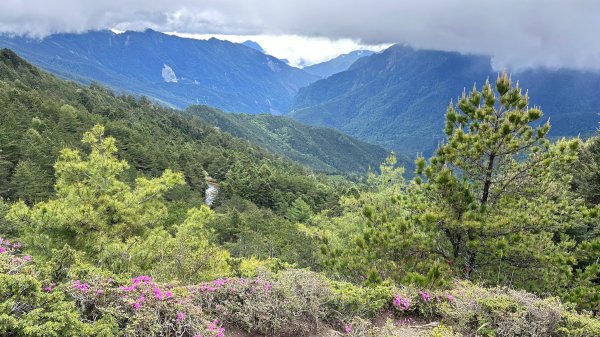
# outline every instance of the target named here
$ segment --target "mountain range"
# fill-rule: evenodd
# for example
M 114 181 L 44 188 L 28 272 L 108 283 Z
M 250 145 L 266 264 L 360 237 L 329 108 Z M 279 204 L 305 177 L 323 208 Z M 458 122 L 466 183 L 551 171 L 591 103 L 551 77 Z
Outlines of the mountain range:
M 0 48 L 10 48 L 34 64 L 65 78 L 85 82 L 98 81 L 118 91 L 126 91 L 145 96 L 175 107 L 184 108 L 192 104 L 207 104 L 228 111 L 280 114 L 289 110 L 297 90 L 319 78 L 255 49 L 256 45 L 248 46 L 212 38 L 208 40 L 189 39 L 165 34 L 148 29 L 142 32 L 129 31 L 118 34 L 108 30 L 87 32 L 82 34 L 56 34 L 40 39 L 17 36 L 0 35 Z
M 492 67 L 491 57 L 479 55 L 466 55 L 454 52 L 419 50 L 400 45 L 395 45 L 382 52 L 358 59 L 348 70 L 333 75 L 300 89 L 289 116 L 308 124 L 332 127 L 363 140 L 413 156 L 419 152 L 430 153 L 443 138 L 444 115 L 451 98 L 455 100 L 465 89 L 469 91 L 475 83 L 479 88 L 487 78 L 494 82 L 498 74 Z M 600 74 L 595 72 L 561 69 L 535 69 L 512 73 L 512 81 L 518 81 L 521 87 L 528 90 L 531 104 L 540 106 L 553 125 L 550 135 L 554 137 L 592 134 L 598 127 L 600 107 Z
M 418 153 L 431 154 L 443 137 L 442 129 L 445 111 L 450 101 L 475 84 L 480 87 L 486 79 L 495 80 L 498 71 L 492 67 L 492 58 L 484 55 L 470 55 L 453 52 L 416 49 L 401 45 L 395 45 L 379 53 L 356 51 L 319 64 L 300 69 L 289 66 L 286 62 L 262 53 L 260 45 L 250 40 L 240 44 L 215 39 L 205 40 L 186 39 L 149 30 L 141 32 L 92 31 L 82 34 L 57 34 L 41 39 L 0 35 L 0 46 L 12 48 L 29 61 L 62 77 L 86 83 L 97 81 L 116 90 L 147 96 L 166 105 L 184 109 L 191 105 L 207 105 L 228 112 L 283 114 L 302 123 L 333 128 L 364 141 L 378 145 L 412 159 Z M 539 68 L 512 73 L 512 79 L 529 92 L 531 104 L 540 106 L 553 125 L 550 136 L 555 137 L 593 134 L 598 126 L 600 107 L 600 73 L 581 70 Z M 224 116 L 227 118 L 213 118 L 213 122 L 241 125 L 245 123 L 253 127 L 266 125 L 263 116 L 254 121 L 247 117 Z M 259 140 L 256 129 L 237 133 L 252 141 Z M 339 163 L 327 167 L 310 159 L 304 158 L 321 169 L 340 168 Z M 268 147 L 278 142 L 266 134 L 262 145 Z M 299 158 L 291 147 L 277 153 Z M 310 130 L 286 120 L 289 127 L 305 131 Z M 272 126 L 283 122 L 271 120 Z
M 328 77 L 332 75 L 346 70 L 355 62 L 360 58 L 368 56 L 373 54 L 373 51 L 365 50 L 357 50 L 349 53 L 340 55 L 330 60 L 316 64 L 304 67 L 303 70 L 308 73 L 324 78 Z

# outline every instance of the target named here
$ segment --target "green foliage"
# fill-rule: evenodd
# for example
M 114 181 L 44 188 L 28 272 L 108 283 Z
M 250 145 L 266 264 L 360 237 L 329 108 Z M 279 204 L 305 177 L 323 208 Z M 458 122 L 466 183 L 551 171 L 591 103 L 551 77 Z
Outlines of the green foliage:
M 74 303 L 70 301 L 62 290 L 50 291 L 45 291 L 34 267 L 29 256 L 20 256 L 15 248 L 11 248 L 4 239 L 0 238 L 2 250 L 0 254 L 0 335 L 10 337 L 39 336 L 57 337 L 68 336 L 101 336 L 106 337 L 115 335 L 119 328 L 109 319 L 100 319 L 92 323 L 84 322 Z
M 166 225 L 164 221 L 167 211 L 162 195 L 173 187 L 184 183 L 182 175 L 166 170 L 160 178 L 148 179 L 140 177 L 136 181 L 136 187 L 132 188 L 117 178 L 128 166 L 127 162 L 117 159 L 115 155 L 117 150 L 113 137 L 104 138 L 104 128 L 98 125 L 84 135 L 83 142 L 91 146 L 91 152 L 86 158 L 82 158 L 78 150 L 64 149 L 55 165 L 56 177 L 56 196 L 48 201 L 37 203 L 31 209 L 22 203 L 16 204 L 8 217 L 14 220 L 31 242 L 31 246 L 49 255 L 52 249 L 60 248 L 67 244 L 75 248 L 86 252 L 93 256 L 102 251 L 109 242 L 118 239 L 125 240 L 130 237 L 139 235 L 147 229 Z
M 167 169 L 183 173 L 187 186 L 172 191 L 170 197 L 187 202 L 187 208 L 197 205 L 206 185 L 205 180 L 207 175 L 219 182 L 228 179 L 231 185 L 240 186 L 244 183 L 232 181 L 239 178 L 252 177 L 258 174 L 250 171 L 265 167 L 287 178 L 265 187 L 270 189 L 268 195 L 239 191 L 242 196 L 256 199 L 251 201 L 261 206 L 274 207 L 284 201 L 288 204 L 304 193 L 313 195 L 305 200 L 318 209 L 325 207 L 321 202 L 336 203 L 337 192 L 314 183 L 316 179 L 308 176 L 310 172 L 289 160 L 270 154 L 245 140 L 235 138 L 228 133 L 220 131 L 192 116 L 183 116 L 177 111 L 150 104 L 149 99 L 139 99 L 125 95 L 119 96 L 95 83 L 86 87 L 60 80 L 41 71 L 27 63 L 9 50 L 1 50 L 0 55 L 0 141 L 0 196 L 8 200 L 22 200 L 29 204 L 47 199 L 52 193 L 54 172 L 53 163 L 64 147 L 85 151 L 90 147 L 79 142 L 81 134 L 98 124 L 104 125 L 106 134 L 117 139 L 120 159 L 127 161 L 130 166 L 122 172 L 124 182 L 131 185 L 137 177 L 158 177 Z M 247 173 L 229 173 L 233 168 L 240 168 Z
M 584 143 L 584 144 L 580 149 L 578 161 L 573 166 L 573 175 L 572 186 L 576 192 L 582 196 L 589 203 L 595 205 L 600 204 L 600 137 L 597 135 Z
M 318 267 L 315 260 L 316 240 L 304 234 L 297 224 L 267 209 L 260 208 L 248 201 L 245 201 L 238 197 L 234 197 L 215 210 L 216 214 L 213 221 L 209 225 L 214 231 L 216 241 L 230 252 L 233 257 L 240 258 L 257 258 L 261 260 L 270 260 L 274 258 L 300 266 Z
M 209 241 L 211 234 L 205 227 L 207 222 L 212 221 L 212 211 L 203 205 L 200 209 L 189 209 L 187 219 L 180 225 L 174 227 L 174 236 L 160 227 L 148 233 L 140 242 L 129 242 L 125 244 L 132 247 L 129 253 L 134 274 L 148 274 L 162 280 L 171 280 L 175 279 L 185 283 L 191 283 L 229 275 L 229 267 L 227 263 L 229 254 L 225 251 L 213 245 Z M 106 261 L 117 260 L 114 256 L 107 256 Z
M 364 287 L 357 286 L 351 283 L 347 282 L 332 281 L 330 285 L 333 295 L 332 305 L 341 317 L 350 317 L 354 316 L 361 317 L 373 317 L 381 312 L 389 306 L 390 299 L 392 296 L 392 287 L 388 284 L 382 284 Z
M 573 282 L 571 275 L 575 267 L 575 248 L 582 238 L 574 233 L 593 229 L 597 224 L 596 219 L 581 214 L 585 207 L 576 196 L 569 192 L 570 175 L 568 167 L 575 161 L 579 140 L 560 140 L 552 145 L 545 137 L 550 127 L 549 123 L 537 126 L 532 125 L 542 114 L 538 108 L 528 108 L 529 97 L 517 86 L 513 86 L 506 72 L 497 78 L 495 92 L 488 81 L 479 92 L 474 88 L 470 94 L 463 93 L 456 106 L 451 103 L 446 115 L 447 142 L 441 145 L 427 165 L 422 158 L 417 161 L 417 173 L 424 177 L 418 181 L 429 204 L 424 220 L 433 225 L 444 235 L 447 243 L 442 245 L 439 253 L 467 278 L 480 278 L 496 284 L 511 284 L 540 293 L 552 292 L 556 294 Z
M 236 137 L 245 139 L 271 152 L 284 156 L 309 167 L 316 171 L 334 174 L 363 174 L 380 163 L 386 157 L 386 149 L 357 140 L 331 129 L 304 125 L 286 117 L 267 114 L 254 115 L 226 113 L 217 109 L 206 106 L 190 106 L 185 112 Z
M 429 286 L 445 282 L 443 276 L 447 269 L 432 252 L 436 245 L 438 235 L 429 228 L 420 224 L 411 217 L 412 209 L 418 205 L 419 199 L 418 194 L 414 194 L 412 188 L 407 190 L 402 176 L 404 169 L 395 167 L 396 159 L 392 154 L 380 168 L 381 175 L 372 174 L 369 176 L 368 189 L 357 198 L 350 196 L 342 198 L 343 212 L 341 216 L 328 219 L 319 224 L 324 230 L 322 237 L 324 241 L 323 249 L 326 266 L 343 278 L 366 283 L 377 283 L 387 279 Z M 322 217 L 314 221 L 320 222 Z
M 569 311 L 564 311 L 560 325 L 560 326 L 557 330 L 557 335 L 563 337 L 596 337 L 600 336 L 600 320 L 596 317 L 592 317 L 589 315 L 582 315 Z

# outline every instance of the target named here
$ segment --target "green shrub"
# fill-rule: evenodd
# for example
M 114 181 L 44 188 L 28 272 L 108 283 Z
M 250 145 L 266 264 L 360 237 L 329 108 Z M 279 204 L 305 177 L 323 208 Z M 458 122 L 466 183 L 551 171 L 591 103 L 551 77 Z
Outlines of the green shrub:
M 600 319 L 589 316 L 591 315 L 579 314 L 569 311 L 564 311 L 560 325 L 560 326 L 557 330 L 557 335 L 563 337 L 600 337 Z
M 388 284 L 379 284 L 371 286 L 362 287 L 346 282 L 341 282 L 331 281 L 330 286 L 333 293 L 332 309 L 342 317 L 351 317 L 355 316 L 366 317 L 372 317 L 378 313 L 388 308 L 392 297 L 392 287 Z
M 454 301 L 450 304 L 440 306 L 443 317 L 449 323 L 464 333 L 476 333 L 480 336 L 497 336 L 514 337 L 530 336 L 534 337 L 543 336 L 551 336 L 558 327 L 563 309 L 559 301 L 553 298 L 541 299 L 529 293 L 503 288 L 482 288 L 464 282 L 459 284 L 453 292 L 455 297 Z

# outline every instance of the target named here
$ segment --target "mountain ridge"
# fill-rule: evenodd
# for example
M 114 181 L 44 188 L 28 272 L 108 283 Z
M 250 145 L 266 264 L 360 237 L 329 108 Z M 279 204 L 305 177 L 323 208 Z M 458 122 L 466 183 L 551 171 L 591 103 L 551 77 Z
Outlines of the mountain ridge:
M 360 139 L 412 156 L 422 152 L 430 154 L 443 137 L 443 118 L 450 100 L 459 96 L 465 87 L 469 91 L 475 82 L 480 87 L 487 78 L 494 79 L 498 73 L 492 69 L 490 56 L 480 55 L 467 55 L 454 52 L 419 50 L 400 45 L 394 45 L 383 52 L 359 59 L 348 70 L 315 82 L 299 90 L 289 116 L 308 124 L 332 127 Z M 513 74 L 513 81 L 519 80 L 522 88 L 528 89 L 532 104 L 540 105 L 546 114 L 545 118 L 552 118 L 554 127 L 550 134 L 555 137 L 594 133 L 598 120 L 597 114 L 600 109 L 600 99 L 593 88 L 600 87 L 600 74 L 573 70 L 552 70 L 536 69 Z
M 326 78 L 332 75 L 346 70 L 355 62 L 359 59 L 363 57 L 369 56 L 375 53 L 375 52 L 368 50 L 356 50 L 349 53 L 343 54 L 338 56 L 334 58 L 323 62 L 308 66 L 304 67 L 303 70 L 311 74 L 316 75 L 322 78 Z
M 266 55 L 244 45 L 216 39 L 202 40 L 188 39 L 147 29 L 142 32 L 129 31 L 118 34 L 108 30 L 92 31 L 81 34 L 54 34 L 41 39 L 4 35 L 0 35 L 0 46 L 12 49 L 34 64 L 67 79 L 85 83 L 99 81 L 115 90 L 134 92 L 178 108 L 184 108 L 192 104 L 207 104 L 229 111 L 242 111 L 250 113 L 267 113 L 279 114 L 288 110 L 298 89 L 317 79 L 314 75 L 307 74 L 300 69 L 292 67 L 272 56 Z
M 190 106 L 184 112 L 198 118 L 208 124 L 213 125 L 239 138 L 245 139 L 271 152 L 284 156 L 318 171 L 333 174 L 338 174 L 343 172 L 356 173 L 366 172 L 371 169 L 375 170 L 384 160 L 389 153 L 381 147 L 357 140 L 338 131 L 328 128 L 304 125 L 288 117 L 263 114 L 257 115 L 226 113 L 215 108 L 206 106 Z

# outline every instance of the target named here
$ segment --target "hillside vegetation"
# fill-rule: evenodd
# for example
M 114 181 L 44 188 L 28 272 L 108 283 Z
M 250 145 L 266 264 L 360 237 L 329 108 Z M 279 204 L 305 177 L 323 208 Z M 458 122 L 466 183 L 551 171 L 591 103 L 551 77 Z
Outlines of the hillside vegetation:
M 254 337 L 259 336 L 451 337 L 456 336 L 516 337 L 600 337 L 600 212 L 596 190 L 600 158 L 597 137 L 583 143 L 579 138 L 549 140 L 550 123 L 540 123 L 544 112 L 529 105 L 529 97 L 505 74 L 465 93 L 445 110 L 444 139 L 430 158 L 417 157 L 415 177 L 408 182 L 393 153 L 360 184 L 337 177 L 321 177 L 291 161 L 275 156 L 198 120 L 129 96 L 118 96 L 96 85 L 85 87 L 58 80 L 34 67 L 7 50 L 0 51 L 0 157 L 2 197 L 0 201 L 0 335 L 9 337 L 52 336 Z M 219 195 L 212 209 L 202 204 L 202 187 L 207 176 L 219 179 Z
M 388 154 L 383 148 L 360 141 L 332 129 L 304 125 L 284 116 L 238 114 L 226 113 L 217 109 L 206 106 L 190 106 L 185 112 L 236 137 L 245 139 L 273 153 L 279 154 L 318 171 L 330 173 L 364 173 L 371 169 L 376 169 Z

